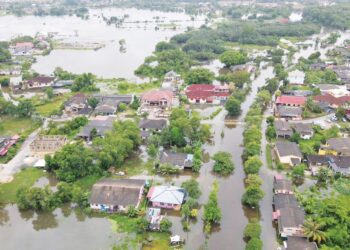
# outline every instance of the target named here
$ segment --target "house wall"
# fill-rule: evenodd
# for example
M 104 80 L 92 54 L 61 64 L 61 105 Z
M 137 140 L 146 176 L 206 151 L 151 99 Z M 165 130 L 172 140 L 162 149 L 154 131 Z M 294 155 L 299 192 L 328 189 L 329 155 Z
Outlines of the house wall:
M 284 227 L 280 233 L 282 238 L 289 236 L 300 235 L 302 233 L 302 229 L 299 227 Z
M 179 210 L 181 209 L 181 205 L 173 204 L 164 203 L 156 202 L 152 202 L 152 206 L 155 207 L 168 209 Z

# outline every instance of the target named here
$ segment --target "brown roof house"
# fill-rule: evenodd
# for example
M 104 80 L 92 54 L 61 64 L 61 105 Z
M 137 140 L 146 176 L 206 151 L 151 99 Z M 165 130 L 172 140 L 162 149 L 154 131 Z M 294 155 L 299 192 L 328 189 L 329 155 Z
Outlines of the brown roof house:
M 278 231 L 282 238 L 285 238 L 289 236 L 303 236 L 303 225 L 305 218 L 305 213 L 302 209 L 295 207 L 283 207 L 285 208 L 278 209 L 274 214 L 274 218 L 277 218 L 278 226 Z
M 283 250 L 318 250 L 317 244 L 315 242 L 311 242 L 306 238 L 305 237 L 289 236 L 286 241 L 283 242 L 284 246 L 283 245 Z
M 297 144 L 293 142 L 283 141 L 277 141 L 275 147 L 275 151 L 277 156 L 279 160 L 282 164 L 287 164 L 291 166 L 294 166 L 300 164 L 302 159 L 302 155 L 299 148 Z
M 289 120 L 302 120 L 302 108 L 300 107 L 281 106 L 277 106 L 275 110 L 275 116 L 277 117 L 288 121 Z
M 277 137 L 284 138 L 289 138 L 293 135 L 293 131 L 291 126 L 290 123 L 286 122 L 287 121 L 276 120 L 274 123 L 275 128 Z
M 140 121 L 139 126 L 141 133 L 141 138 L 145 140 L 153 133 L 160 133 L 167 125 L 167 120 L 163 119 L 144 119 Z
M 317 175 L 320 169 L 328 167 L 328 163 L 329 161 L 328 156 L 324 155 L 308 155 L 306 156 L 307 162 L 307 164 L 310 171 L 313 176 Z
M 191 169 L 193 165 L 193 155 L 191 154 L 182 153 L 169 151 L 170 150 L 165 150 L 160 153 L 159 162 L 161 164 L 168 164 L 172 165 L 172 166 L 182 170 L 183 169 Z
M 30 145 L 30 150 L 32 154 L 42 156 L 48 154 L 52 154 L 61 149 L 68 141 L 66 137 L 65 136 L 55 135 L 46 135 L 44 136 L 38 136 Z
M 40 75 L 41 76 L 33 77 L 35 78 L 29 80 L 25 82 L 24 83 L 24 87 L 27 89 L 37 89 L 49 87 L 53 86 L 55 78 L 55 77 L 46 76 Z
M 84 95 L 86 94 L 78 93 L 72 97 L 64 104 L 65 108 L 65 110 L 64 110 L 66 114 L 71 116 L 78 115 L 88 115 L 90 114 L 92 110 L 88 103 L 88 96 Z
M 115 179 L 107 178 L 98 182 L 93 185 L 89 201 L 91 209 L 101 211 L 112 212 L 125 211 L 130 206 L 137 208 L 140 204 L 144 189 L 145 180 L 135 179 Z

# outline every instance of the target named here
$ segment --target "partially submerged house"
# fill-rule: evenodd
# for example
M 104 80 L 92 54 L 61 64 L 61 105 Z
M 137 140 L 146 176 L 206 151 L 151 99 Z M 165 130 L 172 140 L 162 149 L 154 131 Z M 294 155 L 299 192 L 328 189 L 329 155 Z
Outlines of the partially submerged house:
M 286 241 L 283 242 L 283 249 L 281 250 L 318 250 L 317 244 L 314 242 L 310 242 L 306 237 L 292 236 L 288 236 Z
M 192 169 L 193 163 L 193 155 L 191 154 L 182 153 L 169 151 L 170 150 L 165 150 L 160 153 L 159 160 L 159 164 L 169 164 L 176 168 L 181 169 Z
M 185 92 L 189 102 L 191 103 L 198 104 L 203 104 L 207 103 L 214 104 L 221 104 L 225 102 L 230 95 L 229 86 L 227 85 L 222 85 L 200 84 L 192 84 L 186 88 Z
M 279 175 L 275 175 L 277 176 L 274 176 L 273 190 L 275 194 L 280 194 L 278 193 L 287 194 L 291 194 L 293 193 L 292 186 L 292 182 L 289 180 L 285 179 L 281 176 Z
M 104 137 L 107 132 L 112 130 L 116 117 L 108 116 L 98 116 L 90 120 L 88 124 L 83 127 L 78 134 L 77 137 L 83 139 L 87 141 L 91 141 L 93 139 L 92 136 L 100 137 Z M 93 131 L 97 132 L 94 135 Z
M 108 178 L 102 180 L 98 182 L 93 185 L 89 201 L 91 209 L 100 211 L 113 212 L 122 211 L 126 211 L 128 207 L 133 207 L 137 208 L 140 204 L 142 197 L 144 189 L 145 184 L 145 180 L 133 179 L 114 179 Z
M 276 132 L 276 136 L 280 138 L 289 138 L 293 135 L 293 131 L 291 126 L 288 122 L 280 120 L 276 120 L 275 122 L 274 120 L 274 125 Z
M 295 107 L 281 106 L 277 106 L 275 112 L 275 116 L 278 118 L 283 119 L 287 121 L 290 120 L 302 120 L 302 108 L 300 107 Z
M 55 80 L 55 77 L 46 76 L 42 75 L 40 75 L 24 82 L 23 85 L 22 89 L 32 90 L 33 89 L 41 89 L 54 86 L 53 85 Z
M 139 126 L 141 133 L 141 138 L 145 140 L 153 133 L 160 133 L 167 125 L 167 120 L 163 119 L 144 119 L 140 121 Z
M 47 154 L 53 154 L 57 151 L 61 149 L 67 142 L 68 144 L 68 140 L 65 136 L 57 135 L 45 135 L 41 136 L 39 135 L 30 145 L 30 150 L 32 154 L 36 155 L 43 156 Z
M 17 56 L 27 56 L 32 54 L 34 48 L 34 44 L 31 42 L 19 42 L 11 46 L 10 47 L 10 51 L 12 55 Z
M 69 99 L 64 105 L 64 110 L 65 114 L 70 116 L 81 115 L 88 115 L 92 112 L 92 108 L 89 106 L 88 101 L 88 96 L 82 93 L 78 93 Z
M 307 140 L 311 139 L 314 134 L 313 128 L 311 123 L 297 123 L 293 124 L 295 131 L 295 132 L 299 134 L 301 139 Z
M 287 164 L 291 166 L 294 166 L 300 164 L 302 159 L 302 154 L 297 144 L 293 142 L 285 141 L 277 141 L 275 147 L 276 156 L 277 156 L 279 161 L 283 164 Z
M 346 156 L 326 155 L 309 155 L 306 157 L 308 166 L 312 174 L 313 175 L 317 175 L 318 173 L 321 168 L 329 168 L 335 173 L 342 174 L 340 175 L 346 176 L 350 176 L 350 156 Z
M 187 196 L 187 193 L 185 189 L 179 187 L 173 186 L 168 186 L 165 185 L 161 186 L 155 186 L 151 187 L 147 195 L 147 197 L 154 208 L 155 207 L 160 208 L 171 209 L 179 211 Z
M 312 175 L 317 175 L 320 169 L 323 168 L 328 167 L 328 157 L 325 155 L 307 155 L 306 158 L 308 167 L 311 172 Z
M 337 155 L 350 156 L 350 138 L 331 138 L 327 140 L 325 145 L 322 145 L 320 149 L 319 150 L 319 154 L 322 155 Z
M 285 238 L 289 236 L 303 236 L 303 225 L 305 218 L 305 213 L 301 208 L 289 207 L 285 207 L 287 208 L 282 208 L 275 211 L 273 214 L 274 219 L 277 221 L 278 225 L 278 231 L 281 237 Z
M 305 104 L 307 99 L 306 98 L 306 97 L 299 96 L 295 96 L 281 95 L 283 96 L 278 96 L 275 102 L 276 105 L 278 106 L 283 105 L 281 106 L 299 107 L 303 107 Z

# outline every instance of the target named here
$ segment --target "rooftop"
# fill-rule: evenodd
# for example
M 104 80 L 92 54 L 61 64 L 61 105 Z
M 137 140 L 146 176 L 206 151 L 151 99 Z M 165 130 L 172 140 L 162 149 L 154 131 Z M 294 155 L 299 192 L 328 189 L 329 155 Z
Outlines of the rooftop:
M 277 96 L 276 103 L 278 105 L 293 105 L 300 106 L 304 105 L 306 101 L 306 97 L 298 96 L 293 96 L 283 95 L 278 97 Z
M 286 156 L 291 156 L 302 157 L 299 147 L 296 143 L 287 141 L 277 141 L 276 144 L 276 148 L 278 152 L 281 157 Z
M 144 119 L 140 121 L 139 126 L 140 128 L 149 129 L 162 129 L 166 126 L 167 122 L 165 119 L 157 119 L 159 120 L 153 119 Z
M 171 204 L 181 205 L 183 202 L 186 196 L 186 191 L 182 188 L 174 186 L 153 186 L 149 191 L 147 195 L 147 197 L 151 202 L 155 202 Z

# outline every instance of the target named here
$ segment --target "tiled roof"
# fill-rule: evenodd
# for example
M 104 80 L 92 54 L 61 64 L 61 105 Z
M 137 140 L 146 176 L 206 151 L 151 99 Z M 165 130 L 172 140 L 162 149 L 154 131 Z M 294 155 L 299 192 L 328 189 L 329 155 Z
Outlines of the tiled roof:
M 281 157 L 286 156 L 293 156 L 302 157 L 302 155 L 297 144 L 293 142 L 283 141 L 277 141 L 276 144 L 276 148 L 278 152 Z
M 151 102 L 154 101 L 160 101 L 164 99 L 165 99 L 170 103 L 173 97 L 173 93 L 172 91 L 164 90 L 151 90 L 153 91 L 146 92 L 146 93 L 142 95 L 142 100 Z
M 301 96 L 289 96 L 283 95 L 278 97 L 277 96 L 276 102 L 277 106 L 278 104 L 285 105 L 294 105 L 301 106 L 305 104 L 306 100 L 306 98 Z

